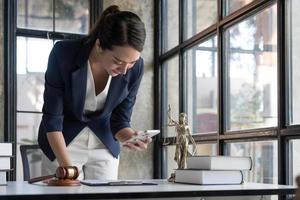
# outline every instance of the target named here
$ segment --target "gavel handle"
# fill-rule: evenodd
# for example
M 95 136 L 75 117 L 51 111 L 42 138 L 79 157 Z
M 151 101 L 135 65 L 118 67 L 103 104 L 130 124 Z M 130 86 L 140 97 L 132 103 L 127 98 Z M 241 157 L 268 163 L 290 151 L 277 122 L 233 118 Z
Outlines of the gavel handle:
M 51 175 L 44 176 L 33 178 L 28 181 L 28 183 L 32 184 L 33 183 L 45 180 L 55 177 L 55 174 Z

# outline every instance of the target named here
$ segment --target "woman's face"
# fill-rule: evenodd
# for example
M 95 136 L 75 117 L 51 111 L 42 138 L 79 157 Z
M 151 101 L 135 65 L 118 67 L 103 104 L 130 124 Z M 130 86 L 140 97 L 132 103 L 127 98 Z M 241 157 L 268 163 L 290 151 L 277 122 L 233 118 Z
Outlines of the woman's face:
M 113 46 L 112 50 L 107 49 L 102 52 L 102 59 L 101 61 L 103 66 L 109 75 L 114 76 L 112 77 L 122 74 L 120 75 L 125 75 L 129 69 L 131 69 L 138 60 L 139 60 L 140 56 L 140 52 L 129 46 Z

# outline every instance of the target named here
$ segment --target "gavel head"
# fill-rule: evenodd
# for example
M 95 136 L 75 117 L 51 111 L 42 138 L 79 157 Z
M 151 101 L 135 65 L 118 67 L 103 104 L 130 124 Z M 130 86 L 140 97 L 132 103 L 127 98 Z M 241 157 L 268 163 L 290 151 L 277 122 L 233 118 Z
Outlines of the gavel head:
M 61 166 L 56 169 L 55 177 L 59 179 L 69 179 L 73 180 L 77 179 L 77 178 L 79 175 L 79 171 L 77 167 L 75 166 Z

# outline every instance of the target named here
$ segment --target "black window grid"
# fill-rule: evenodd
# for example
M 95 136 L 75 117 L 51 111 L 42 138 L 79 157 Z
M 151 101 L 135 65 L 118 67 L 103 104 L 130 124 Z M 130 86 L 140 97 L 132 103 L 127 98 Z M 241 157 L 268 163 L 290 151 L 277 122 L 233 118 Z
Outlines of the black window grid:
M 286 3 L 284 0 L 256 0 L 226 16 L 224 15 L 225 11 L 224 0 L 217 0 L 218 13 L 217 22 L 204 30 L 185 40 L 183 36 L 185 29 L 184 17 L 187 0 L 179 1 L 179 44 L 166 51 L 162 51 L 166 44 L 163 33 L 167 35 L 165 30 L 161 27 L 166 27 L 167 23 L 164 11 L 167 10 L 165 0 L 155 0 L 155 7 L 156 12 L 155 19 L 155 50 L 155 102 L 155 128 L 162 128 L 163 124 L 163 119 L 166 119 L 166 113 L 162 113 L 164 104 L 164 92 L 165 86 L 162 85 L 164 77 L 163 63 L 175 55 L 179 55 L 179 108 L 179 112 L 187 112 L 187 103 L 185 99 L 187 83 L 185 79 L 185 75 L 186 71 L 184 63 L 184 53 L 187 49 L 207 40 L 213 36 L 217 35 L 218 45 L 218 114 L 218 133 L 195 135 L 193 137 L 197 143 L 207 143 L 216 142 L 218 149 L 218 155 L 225 155 L 225 145 L 229 142 L 246 141 L 254 141 L 277 140 L 278 144 L 278 184 L 287 184 L 291 183 L 290 169 L 291 171 L 290 160 L 291 152 L 289 151 L 288 142 L 291 138 L 296 139 L 300 139 L 300 125 L 289 125 L 288 110 L 287 102 L 289 102 L 288 93 L 288 75 L 285 57 L 285 43 L 286 25 L 285 17 L 286 13 L 285 9 Z M 271 127 L 237 131 L 227 131 L 225 128 L 226 119 L 225 104 L 226 77 L 224 43 L 224 33 L 226 29 L 267 8 L 277 3 L 277 39 L 278 69 L 278 123 L 276 127 Z M 155 143 L 157 149 L 154 156 L 156 165 L 155 170 L 155 174 L 157 178 L 165 178 L 169 176 L 166 172 L 166 153 L 164 150 L 164 145 L 174 145 L 175 138 L 165 136 L 163 132 Z

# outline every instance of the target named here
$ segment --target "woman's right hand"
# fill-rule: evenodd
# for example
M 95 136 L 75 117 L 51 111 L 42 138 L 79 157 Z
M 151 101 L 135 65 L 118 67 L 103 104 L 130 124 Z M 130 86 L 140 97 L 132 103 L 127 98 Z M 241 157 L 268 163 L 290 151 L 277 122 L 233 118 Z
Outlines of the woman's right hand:
M 51 147 L 54 153 L 59 164 L 59 166 L 72 166 L 72 163 L 69 155 L 67 151 L 65 140 L 63 135 L 62 132 L 48 132 L 47 135 L 48 140 Z

